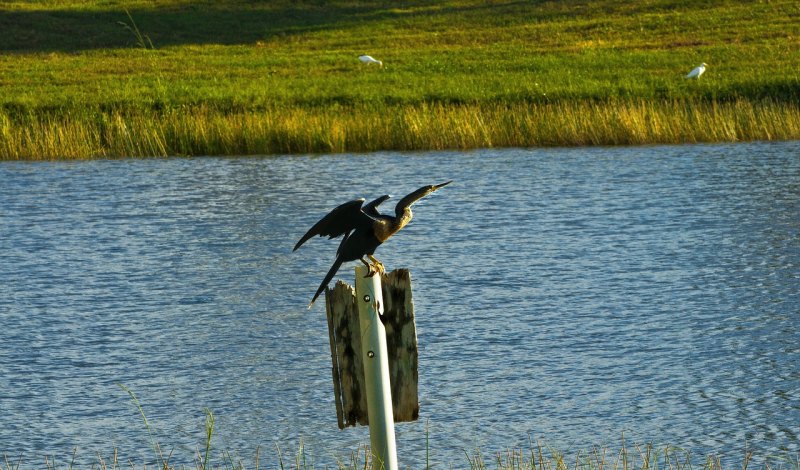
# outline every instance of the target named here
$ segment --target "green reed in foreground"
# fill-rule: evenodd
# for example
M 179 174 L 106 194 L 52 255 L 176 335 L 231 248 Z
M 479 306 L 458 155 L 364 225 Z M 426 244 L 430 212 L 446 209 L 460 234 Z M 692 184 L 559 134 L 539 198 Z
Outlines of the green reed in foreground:
M 519 449 L 497 452 L 491 462 L 487 464 L 479 453 L 466 455 L 470 470 L 480 470 L 494 468 L 501 470 L 675 470 L 690 470 L 694 468 L 701 468 L 705 470 L 723 470 L 730 467 L 725 466 L 720 457 L 712 455 L 705 457 L 701 467 L 693 467 L 690 451 L 670 446 L 657 447 L 651 444 L 627 446 L 624 439 L 619 449 L 593 447 L 588 451 L 580 451 L 571 457 L 555 449 L 547 448 L 541 444 L 532 445 L 527 452 Z M 740 458 L 730 465 L 741 470 L 751 468 L 800 470 L 800 458 L 776 458 L 764 460 L 760 465 L 752 465 L 754 457 L 753 452 L 745 450 Z
M 482 451 L 465 452 L 465 462 L 447 462 L 448 468 L 478 470 L 493 468 L 500 470 L 614 470 L 692 470 L 692 461 L 690 451 L 669 446 L 659 447 L 649 444 L 628 446 L 623 435 L 620 449 L 593 447 L 588 451 L 579 451 L 571 457 L 555 449 L 531 442 L 530 450 L 510 449 L 496 453 L 487 464 Z M 133 391 L 122 384 L 118 384 L 129 396 L 146 429 L 157 464 L 150 467 L 160 470 L 241 470 L 261 468 L 261 448 L 255 449 L 252 465 L 225 450 L 219 451 L 211 448 L 215 430 L 215 419 L 211 410 L 205 407 L 204 444 L 196 450 L 192 465 L 174 465 L 173 452 L 165 453 L 162 446 L 157 442 L 142 405 Z M 284 457 L 280 447 L 276 445 L 277 460 L 273 458 L 272 468 L 300 470 L 310 470 L 316 468 L 312 455 L 308 454 L 302 440 L 293 456 Z M 148 466 L 124 459 L 115 449 L 111 457 L 105 458 L 98 454 L 95 461 L 90 465 L 90 469 L 111 470 L 125 468 L 146 470 Z M 371 468 L 369 447 L 364 445 L 351 452 L 348 461 L 338 460 L 335 468 L 341 470 L 355 470 Z M 777 469 L 800 470 L 800 456 L 758 456 L 765 470 Z M 78 470 L 84 467 L 75 464 L 77 453 L 76 449 L 63 463 L 50 456 L 43 457 L 47 470 Z M 13 460 L 7 455 L 1 455 L 0 460 L 0 470 L 25 470 L 30 463 L 20 458 Z M 722 470 L 726 469 L 720 457 L 708 456 L 702 466 L 703 470 Z M 737 466 L 742 470 L 746 470 L 754 458 L 753 452 L 745 449 Z M 426 425 L 426 470 L 432 468 L 430 460 L 429 433 Z
M 380 107 L 365 105 L 328 107 L 313 109 L 283 107 L 261 110 L 220 111 L 204 105 L 159 111 L 147 110 L 80 112 L 51 115 L 31 114 L 18 117 L 0 110 L 0 159 L 63 159 L 188 155 L 237 155 L 303 153 L 358 152 L 381 150 L 462 149 L 485 147 L 504 147 L 606 145 L 800 139 L 800 105 L 782 102 L 739 100 L 724 102 L 614 100 L 605 102 L 572 102 L 516 104 L 427 104 Z
M 479 451 L 466 452 L 463 460 L 448 462 L 444 465 L 426 464 L 424 470 L 439 468 L 481 470 L 664 470 L 800 470 L 800 456 L 760 456 L 746 450 L 738 457 L 723 462 L 722 458 L 712 455 L 705 457 L 699 466 L 692 458 L 690 451 L 669 446 L 658 447 L 651 444 L 629 446 L 623 441 L 620 448 L 596 447 L 569 455 L 540 444 L 532 445 L 530 449 L 511 449 L 497 452 L 487 457 Z M 316 465 L 301 441 L 296 452 L 291 455 L 284 456 L 280 448 L 276 448 L 276 456 L 271 463 L 265 463 L 260 449 L 256 450 L 253 459 L 247 462 L 224 451 L 219 453 L 211 463 L 198 452 L 192 465 L 176 465 L 163 458 L 157 466 L 148 466 L 125 459 L 115 451 L 107 458 L 97 455 L 95 462 L 86 467 L 75 464 L 75 453 L 63 461 L 50 457 L 45 457 L 38 462 L 13 460 L 7 455 L 0 459 L 0 470 L 25 470 L 33 468 L 45 468 L 49 470 L 82 470 L 86 468 L 100 470 L 135 469 L 176 470 L 258 470 L 262 468 L 305 470 L 328 468 Z M 364 446 L 352 452 L 349 459 L 336 463 L 336 470 L 365 470 L 370 468 L 369 449 Z

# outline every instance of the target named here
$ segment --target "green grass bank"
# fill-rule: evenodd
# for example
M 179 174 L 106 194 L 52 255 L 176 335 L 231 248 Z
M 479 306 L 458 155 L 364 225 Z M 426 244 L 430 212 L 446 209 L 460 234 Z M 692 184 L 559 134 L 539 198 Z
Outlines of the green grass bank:
M 440 2 L 276 1 L 272 2 L 159 0 L 13 1 L 0 2 L 0 137 L 0 159 L 67 159 L 183 155 L 225 155 L 520 146 L 598 145 L 800 139 L 800 3 L 788 0 L 756 1 L 622 0 L 534 1 L 530 2 L 461 0 Z M 709 68 L 699 80 L 685 80 L 683 75 L 703 61 Z M 384 67 L 362 65 L 356 57 L 365 52 L 383 61 Z

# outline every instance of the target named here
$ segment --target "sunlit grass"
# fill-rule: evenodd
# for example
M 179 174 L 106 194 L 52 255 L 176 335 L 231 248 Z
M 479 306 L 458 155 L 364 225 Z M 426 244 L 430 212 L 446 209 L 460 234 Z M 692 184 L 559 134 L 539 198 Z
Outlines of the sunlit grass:
M 152 111 L 54 114 L 16 116 L 0 111 L 0 159 L 66 159 L 189 155 L 240 155 L 390 150 L 458 149 L 502 147 L 664 144 L 729 141 L 800 139 L 800 105 L 780 102 L 740 100 L 725 102 L 619 100 L 601 103 L 583 102 L 500 104 L 432 104 L 385 106 L 362 105 L 312 109 L 286 108 L 221 112 L 205 106 Z
M 539 2 L 457 0 L 445 1 L 365 2 L 342 0 L 327 2 L 190 2 L 185 0 L 71 1 L 0 2 L 0 49 L 9 52 L 0 55 L 0 159 L 79 158 L 165 155 L 243 154 L 546 145 L 573 145 L 799 139 L 796 114 L 800 94 L 800 4 L 789 0 L 712 2 L 680 0 Z M 384 61 L 384 68 L 362 66 L 355 57 L 366 52 Z M 710 65 L 701 80 L 685 80 L 683 76 L 702 61 Z

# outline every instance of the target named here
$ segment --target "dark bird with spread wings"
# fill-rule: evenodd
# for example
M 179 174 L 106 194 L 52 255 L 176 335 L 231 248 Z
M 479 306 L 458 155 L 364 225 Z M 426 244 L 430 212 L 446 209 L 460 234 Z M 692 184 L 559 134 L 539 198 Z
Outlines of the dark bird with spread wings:
M 326 236 L 331 239 L 344 236 L 337 250 L 337 257 L 312 299 L 309 308 L 320 295 L 344 262 L 359 260 L 368 267 L 370 275 L 384 272 L 384 266 L 373 255 L 377 248 L 411 221 L 412 217 L 411 205 L 419 200 L 451 182 L 449 181 L 441 184 L 424 186 L 402 198 L 396 205 L 394 215 L 380 214 L 376 208 L 391 196 L 384 195 L 364 205 L 365 199 L 357 199 L 338 206 L 316 223 L 296 244 L 293 251 L 296 250 L 313 236 Z M 370 261 L 364 260 L 367 256 Z

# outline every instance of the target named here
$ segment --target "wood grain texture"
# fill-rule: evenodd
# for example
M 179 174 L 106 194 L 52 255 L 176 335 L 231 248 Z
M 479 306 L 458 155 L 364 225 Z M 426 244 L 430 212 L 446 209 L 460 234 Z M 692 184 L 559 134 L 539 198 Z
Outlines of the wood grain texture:
M 332 372 L 338 425 L 340 429 L 358 424 L 368 425 L 368 418 L 363 365 L 360 353 L 361 349 L 359 322 L 354 288 L 339 280 L 332 288 L 326 288 L 326 309 L 331 347 Z M 381 319 L 386 329 L 394 421 L 403 422 L 418 420 L 419 414 L 418 385 L 418 352 L 410 272 L 406 269 L 399 269 L 383 275 L 381 280 L 384 303 L 384 313 Z

